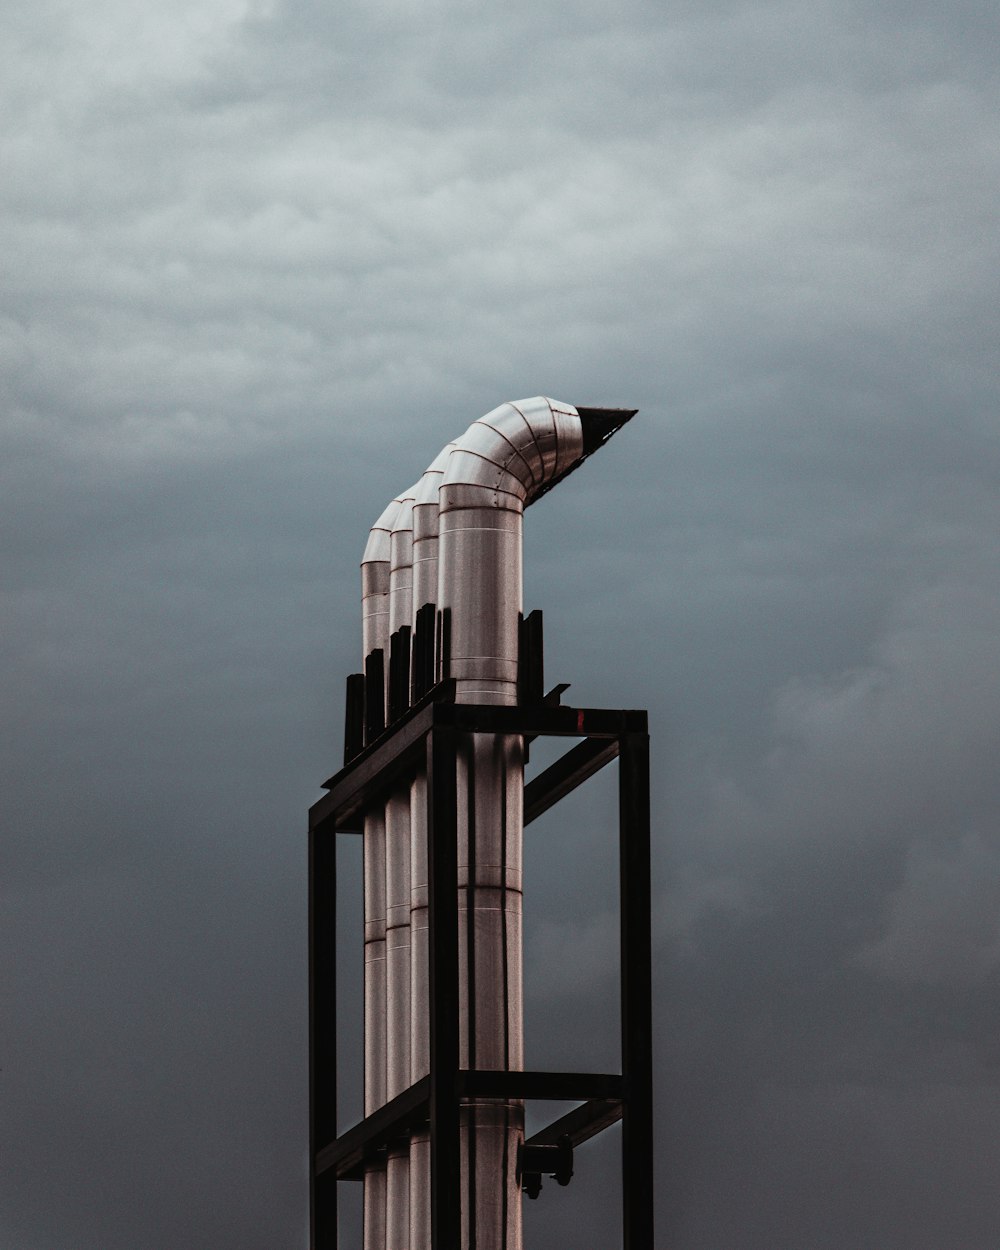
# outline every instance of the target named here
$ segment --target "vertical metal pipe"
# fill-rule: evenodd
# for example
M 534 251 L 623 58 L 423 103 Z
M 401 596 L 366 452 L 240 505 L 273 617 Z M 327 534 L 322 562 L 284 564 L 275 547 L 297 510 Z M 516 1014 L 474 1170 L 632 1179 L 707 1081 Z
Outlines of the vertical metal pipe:
M 371 1114 L 386 1102 L 386 970 L 385 811 L 376 809 L 365 814 L 363 835 L 364 919 L 364 997 L 365 1009 L 364 1054 L 365 1115 Z M 391 529 L 402 502 L 397 498 L 388 506 L 372 528 L 362 562 L 362 620 L 364 657 L 376 649 L 388 653 Z M 364 1180 L 364 1250 L 386 1250 L 386 1165 L 373 1163 L 366 1165 Z
M 395 500 L 372 531 L 365 567 L 365 648 L 389 650 L 389 633 L 414 622 L 416 610 L 431 600 L 450 614 L 450 672 L 461 702 L 514 704 L 517 700 L 523 509 L 579 464 L 631 416 L 632 412 L 575 408 L 542 397 L 503 405 L 479 420 L 432 464 L 412 495 Z M 519 735 L 474 734 L 449 744 L 446 756 L 457 760 L 452 783 L 439 776 L 434 786 L 457 794 L 458 1047 L 462 1067 L 516 1070 L 523 1066 L 522 916 L 523 741 Z M 425 955 L 428 878 L 438 879 L 438 863 L 426 863 L 428 776 L 421 772 L 409 787 L 391 794 L 384 813 L 371 813 L 365 824 L 366 958 L 373 966 L 366 983 L 366 1112 L 425 1072 L 430 1051 L 453 1063 L 450 1031 L 440 1019 L 426 1032 L 427 985 L 436 976 Z M 516 1176 L 518 1147 L 523 1139 L 523 1104 L 507 1100 L 479 1100 L 462 1109 L 459 1183 L 462 1193 L 462 1233 L 458 1239 L 442 1208 L 447 1187 L 455 1184 L 450 1128 L 437 1146 L 432 1200 L 427 1202 L 427 1137 L 415 1133 L 409 1154 L 390 1150 L 389 1246 L 384 1225 L 377 1229 L 376 1173 L 366 1172 L 366 1250 L 430 1250 L 430 1211 L 438 1228 L 449 1227 L 448 1242 L 480 1250 L 521 1250 L 520 1188 Z M 449 1118 L 447 1090 L 441 1085 L 432 1090 L 431 1125 Z M 409 1198 L 403 1196 L 402 1176 L 409 1173 Z M 378 896 L 381 853 L 383 895 Z
M 522 522 L 524 505 L 550 481 L 569 470 L 584 454 L 579 419 L 574 408 L 540 399 L 502 406 L 472 425 L 450 454 L 440 490 L 439 604 L 451 613 L 451 670 L 459 702 L 514 704 L 517 700 L 518 626 L 522 603 Z M 469 1068 L 519 1070 L 523 1065 L 522 913 L 523 743 L 518 735 L 470 735 L 460 748 L 458 769 L 459 819 L 460 1062 Z M 523 1139 L 523 1104 L 515 1101 L 477 1100 L 462 1111 L 463 1245 L 482 1250 L 521 1250 L 521 1195 L 516 1173 L 518 1149 Z
M 428 802 L 428 780 L 425 770 L 420 770 L 412 782 L 410 797 L 410 862 L 411 882 L 410 903 L 411 977 L 410 1080 L 415 1082 L 429 1072 L 430 1023 L 429 1018 L 427 806 Z M 437 598 L 439 513 L 438 492 L 445 465 L 453 444 L 449 443 L 426 470 L 416 489 L 413 506 L 413 580 L 412 605 L 414 626 L 418 610 L 427 604 L 435 604 Z M 410 1250 L 431 1250 L 430 1131 L 425 1128 L 412 1133 L 410 1148 Z
M 386 971 L 386 1097 L 388 1101 L 410 1086 L 410 784 L 404 783 L 393 788 L 385 808 Z M 392 526 L 390 542 L 389 623 L 390 638 L 402 628 L 410 629 L 412 617 L 413 551 L 413 515 L 415 487 L 403 495 Z M 407 1143 L 391 1144 L 387 1156 L 386 1213 L 386 1250 L 409 1250 L 409 1148 Z

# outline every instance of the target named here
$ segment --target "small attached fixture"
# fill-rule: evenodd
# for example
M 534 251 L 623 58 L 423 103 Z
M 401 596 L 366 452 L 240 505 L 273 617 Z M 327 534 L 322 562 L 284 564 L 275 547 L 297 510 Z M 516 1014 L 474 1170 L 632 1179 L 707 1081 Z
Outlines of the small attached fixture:
M 568 1186 L 573 1175 L 573 1150 L 572 1139 L 564 1133 L 554 1145 L 532 1145 L 523 1142 L 519 1149 L 518 1164 L 518 1174 L 523 1192 L 531 1199 L 536 1199 L 541 1191 L 543 1175 L 552 1177 L 561 1186 Z

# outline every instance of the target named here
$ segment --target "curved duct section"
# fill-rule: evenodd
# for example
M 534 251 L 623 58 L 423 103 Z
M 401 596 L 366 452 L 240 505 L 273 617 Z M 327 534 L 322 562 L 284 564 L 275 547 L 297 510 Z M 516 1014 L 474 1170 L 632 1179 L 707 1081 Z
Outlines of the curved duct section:
M 365 671 L 379 672 L 372 653 L 381 650 L 387 722 L 399 714 L 400 670 L 408 702 L 416 667 L 416 646 L 428 613 L 438 615 L 438 671 L 445 667 L 460 702 L 514 704 L 518 698 L 518 653 L 521 615 L 523 510 L 574 470 L 633 415 L 633 411 L 581 408 L 540 397 L 502 405 L 472 424 L 461 438 L 443 450 L 413 489 L 392 502 L 371 531 L 363 565 Z M 523 1067 L 522 917 L 523 741 L 518 735 L 470 734 L 458 750 L 459 983 L 460 1061 L 464 1068 L 515 1070 Z M 418 775 L 409 787 L 389 794 L 384 812 L 367 818 L 364 831 L 366 972 L 366 1114 L 427 1072 L 426 778 Z M 520 1250 L 522 1242 L 518 1148 L 523 1139 L 523 1104 L 501 1100 L 478 1100 L 462 1109 L 462 1244 L 481 1250 Z M 389 1177 L 374 1164 L 365 1175 L 365 1250 L 430 1250 L 429 1163 L 426 1134 L 416 1132 L 409 1147 L 389 1152 Z
M 386 980 L 386 1100 L 403 1092 L 410 1084 L 410 981 L 411 967 L 410 932 L 410 783 L 402 782 L 392 790 L 385 807 Z M 414 502 L 417 484 L 401 496 L 390 534 L 389 617 L 390 643 L 390 673 L 397 672 L 404 657 L 408 661 L 412 611 Z M 386 1250 L 405 1250 L 409 1245 L 409 1147 L 404 1141 L 389 1147 L 386 1163 Z M 390 685 L 390 719 L 400 710 L 393 705 L 394 687 Z
M 385 811 L 375 809 L 365 814 L 363 834 L 364 949 L 364 1114 L 370 1115 L 386 1102 L 386 904 Z M 381 660 L 388 650 L 390 635 L 390 607 L 391 531 L 402 502 L 399 496 L 390 503 L 372 527 L 362 561 L 362 618 L 363 652 L 366 672 L 371 670 L 373 656 Z M 366 1167 L 364 1182 L 364 1246 L 384 1250 L 386 1209 L 386 1164 L 373 1162 Z M 384 685 L 380 669 L 377 682 Z
M 449 455 L 439 494 L 440 528 L 438 606 L 450 613 L 450 675 L 456 679 L 458 701 L 516 703 L 519 615 L 521 611 L 522 561 L 522 519 L 524 508 L 579 465 L 587 454 L 581 420 L 575 407 L 542 398 L 504 404 L 471 425 Z
M 439 492 L 440 529 L 438 602 L 449 618 L 449 668 L 459 702 L 516 704 L 521 610 L 523 509 L 574 470 L 609 435 L 606 421 L 582 418 L 577 408 L 542 397 L 502 405 L 471 425 L 450 454 Z M 475 734 L 459 749 L 459 835 L 460 1063 L 468 1068 L 517 1070 L 523 1067 L 523 926 L 522 863 L 524 746 L 520 736 Z M 525 1130 L 522 1103 L 476 1101 L 463 1109 L 463 1243 L 484 1250 L 518 1250 L 521 1245 L 521 1191 L 515 1163 Z
M 410 976 L 410 1079 L 415 1082 L 430 1072 L 429 1013 L 421 1006 L 429 1001 L 427 777 L 419 771 L 410 788 L 410 933 L 411 953 Z M 454 443 L 448 443 L 427 469 L 417 485 L 413 502 L 412 599 L 415 658 L 422 632 L 418 613 L 424 608 L 426 628 L 433 626 L 438 584 L 439 488 Z M 409 1246 L 417 1248 L 431 1246 L 430 1171 L 430 1135 L 425 1127 L 413 1132 L 410 1143 Z M 413 686 L 415 692 L 419 682 L 416 661 Z M 433 655 L 429 667 L 433 671 Z
M 391 558 L 391 531 L 402 501 L 399 496 L 390 503 L 372 526 L 361 563 L 362 581 L 362 611 L 363 655 L 365 659 L 376 649 L 386 650 L 390 636 L 389 615 L 390 564 Z

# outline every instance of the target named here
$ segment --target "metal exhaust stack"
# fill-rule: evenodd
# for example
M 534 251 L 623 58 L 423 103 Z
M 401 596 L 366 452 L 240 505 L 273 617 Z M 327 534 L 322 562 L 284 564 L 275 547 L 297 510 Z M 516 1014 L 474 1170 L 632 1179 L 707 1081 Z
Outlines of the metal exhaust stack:
M 349 679 L 345 771 L 329 782 L 330 795 L 313 809 L 311 871 L 313 974 L 312 1076 L 314 1250 L 337 1246 L 317 1221 L 320 1172 L 364 1177 L 364 1250 L 521 1250 L 521 1191 L 537 1196 L 542 1167 L 568 1182 L 572 1147 L 622 1115 L 632 1171 L 647 1134 L 639 1105 L 649 1084 L 648 1026 L 636 1026 L 636 985 L 648 980 L 648 881 L 638 930 L 626 932 L 625 853 L 623 848 L 623 1076 L 592 1079 L 623 1096 L 587 1100 L 558 1140 L 524 1142 L 524 1096 L 572 1097 L 572 1082 L 530 1081 L 540 1073 L 500 1079 L 523 1071 L 522 919 L 525 729 L 514 718 L 508 730 L 488 722 L 503 709 L 558 707 L 536 687 L 541 665 L 540 636 L 525 630 L 522 614 L 522 526 L 524 509 L 576 469 L 634 415 L 634 410 L 583 408 L 539 398 L 500 405 L 443 450 L 415 486 L 392 502 L 372 528 L 362 565 L 364 673 Z M 330 858 L 316 838 L 325 823 L 340 827 L 360 814 L 364 849 L 365 949 L 365 1120 L 354 1132 L 368 1144 L 348 1167 L 346 1140 L 330 1132 L 331 1092 L 320 1054 L 333 1044 L 318 997 L 319 946 L 331 940 L 329 924 L 318 924 L 318 876 Z M 352 776 L 401 750 L 418 709 L 431 726 L 442 720 L 447 704 L 470 707 L 469 728 L 449 737 L 451 764 L 429 785 L 427 760 L 414 759 L 405 769 L 383 765 L 384 782 L 364 781 L 365 798 L 336 806 Z M 570 778 L 570 789 L 622 751 L 624 729 L 614 735 L 616 747 L 594 749 L 583 710 L 548 732 L 582 736 L 585 762 Z M 632 1209 L 651 1202 L 625 1194 L 627 1250 L 645 1247 Z M 646 972 L 631 976 L 626 997 L 624 958 L 646 946 Z M 624 1097 L 625 1067 L 636 1094 Z M 629 743 L 646 737 L 631 723 Z M 451 820 L 454 841 L 439 839 Z M 457 1063 L 453 1079 L 437 1070 Z
M 519 622 L 522 610 L 522 521 L 524 508 L 581 464 L 587 453 L 583 421 L 574 408 L 542 398 L 501 406 L 469 427 L 450 453 L 439 492 L 440 527 L 438 605 L 450 621 L 449 669 L 458 702 L 514 705 L 518 698 Z M 520 1070 L 523 1066 L 522 921 L 522 851 L 523 741 L 520 735 L 473 734 L 460 748 L 458 781 L 459 995 L 460 1065 L 466 1069 Z M 520 1186 L 517 1171 L 518 1148 L 523 1139 L 523 1102 L 478 1101 L 464 1108 L 461 1188 L 467 1200 L 463 1205 L 462 1244 L 481 1250 L 516 1250 L 521 1245 Z M 606 414 L 587 421 L 594 449 L 632 414 L 619 413 L 609 421 Z

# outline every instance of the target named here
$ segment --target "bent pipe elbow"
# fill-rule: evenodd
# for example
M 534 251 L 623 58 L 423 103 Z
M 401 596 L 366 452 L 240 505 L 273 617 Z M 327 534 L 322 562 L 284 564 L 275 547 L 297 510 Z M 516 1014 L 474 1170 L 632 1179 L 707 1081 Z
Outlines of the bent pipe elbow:
M 436 572 L 436 604 L 452 611 L 452 675 L 458 677 L 465 696 L 479 692 L 506 700 L 516 685 L 516 632 L 521 603 L 521 515 L 524 509 L 568 475 L 634 415 L 634 410 L 579 408 L 544 396 L 504 403 L 472 423 L 459 439 L 445 447 L 414 487 L 393 500 L 372 529 L 362 565 L 365 652 L 388 645 L 390 632 L 412 622 L 415 613 L 431 596 Z M 427 568 L 419 558 L 426 538 Z

